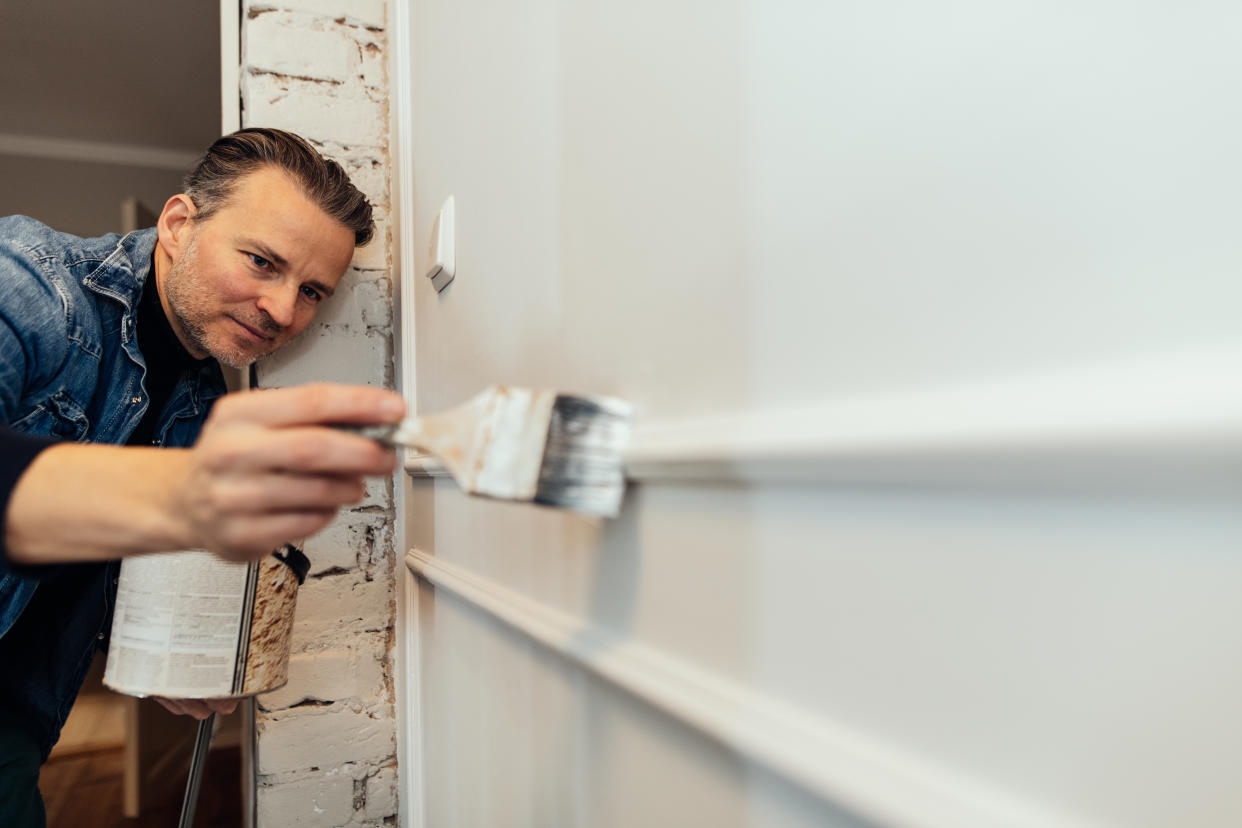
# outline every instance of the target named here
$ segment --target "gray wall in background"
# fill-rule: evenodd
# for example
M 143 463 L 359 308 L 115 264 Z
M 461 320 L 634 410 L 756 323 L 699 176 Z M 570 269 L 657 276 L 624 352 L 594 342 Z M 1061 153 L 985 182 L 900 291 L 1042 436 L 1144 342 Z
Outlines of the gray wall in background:
M 42 0 L 38 3 L 0 3 L 0 75 L 5 87 L 0 102 L 0 137 L 10 149 L 26 140 L 87 143 L 78 149 L 86 159 L 118 149 L 201 153 L 220 133 L 220 3 L 194 0 L 164 0 L 158 4 L 136 0 Z M 134 195 L 156 213 L 169 195 L 180 191 L 181 171 L 0 154 L 0 216 L 23 212 L 67 232 L 92 236 L 121 228 L 121 201 Z
M 94 236 L 121 231 L 121 204 L 126 197 L 135 196 L 157 215 L 168 197 L 181 191 L 182 172 L 119 165 L 0 155 L 0 215 L 23 214 L 37 219 L 59 230 L 83 236 Z

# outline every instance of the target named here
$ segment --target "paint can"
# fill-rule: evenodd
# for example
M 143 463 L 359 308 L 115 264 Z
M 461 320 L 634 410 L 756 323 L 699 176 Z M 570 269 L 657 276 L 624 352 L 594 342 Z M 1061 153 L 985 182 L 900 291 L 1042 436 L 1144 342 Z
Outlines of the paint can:
M 298 589 L 309 569 L 309 562 L 298 548 L 289 545 L 253 564 L 226 561 L 202 549 L 128 557 L 122 562 L 104 680 L 107 687 L 126 695 L 174 698 L 237 698 L 275 690 L 287 683 L 290 645 Z

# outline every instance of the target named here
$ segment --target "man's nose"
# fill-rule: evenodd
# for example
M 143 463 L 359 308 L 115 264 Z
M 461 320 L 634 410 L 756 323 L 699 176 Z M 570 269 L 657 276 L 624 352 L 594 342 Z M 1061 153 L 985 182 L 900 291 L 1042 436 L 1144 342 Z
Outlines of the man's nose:
M 276 285 L 259 296 L 256 305 L 280 327 L 289 327 L 293 323 L 295 314 L 298 291 L 297 285 Z

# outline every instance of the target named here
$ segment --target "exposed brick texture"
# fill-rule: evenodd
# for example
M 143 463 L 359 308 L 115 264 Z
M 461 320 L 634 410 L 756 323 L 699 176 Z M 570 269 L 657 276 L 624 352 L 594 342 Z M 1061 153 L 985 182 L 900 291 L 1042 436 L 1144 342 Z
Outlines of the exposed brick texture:
M 258 769 L 257 815 L 260 828 L 393 825 L 398 806 L 390 647 L 395 607 L 392 482 L 372 481 L 363 504 L 342 513 L 333 526 L 305 544 L 313 569 L 299 594 L 288 685 L 259 698 L 257 715 Z M 259 385 L 284 386 L 317 380 L 394 386 L 390 246 L 386 3 L 382 0 L 246 0 L 242 22 L 242 91 L 244 124 L 274 126 L 298 132 L 343 166 L 376 207 L 376 239 L 356 252 L 352 266 L 314 324 L 298 342 L 258 366 Z
M 362 704 L 383 694 L 383 643 L 361 635 L 354 640 L 354 647 L 314 653 L 299 653 L 291 657 L 289 668 L 289 681 L 284 688 L 259 697 L 260 708 L 266 711 L 278 711 L 304 704 L 309 701 L 329 703 L 343 700 Z
M 350 0 L 346 3 L 341 0 L 282 0 L 282 2 L 247 2 L 247 10 L 249 15 L 259 15 L 268 11 L 290 10 L 308 13 L 332 20 L 341 19 L 348 24 L 382 30 L 386 24 L 386 3 L 382 0 Z
M 266 775 L 303 770 L 308 768 L 337 769 L 348 762 L 377 765 L 391 760 L 395 752 L 394 733 L 390 720 L 342 708 L 297 708 L 266 714 L 260 724 L 261 748 L 258 758 L 259 774 Z
M 352 818 L 354 811 L 354 781 L 346 776 L 327 777 L 325 773 L 289 781 L 282 785 L 265 789 L 258 801 L 258 822 L 260 826 L 283 825 L 345 825 Z

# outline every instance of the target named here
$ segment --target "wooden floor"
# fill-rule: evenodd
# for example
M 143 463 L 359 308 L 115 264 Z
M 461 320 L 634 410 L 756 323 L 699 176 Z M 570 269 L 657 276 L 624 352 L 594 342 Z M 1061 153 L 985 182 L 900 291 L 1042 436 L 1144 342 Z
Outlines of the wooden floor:
M 136 819 L 127 819 L 122 814 L 124 748 L 111 748 L 52 757 L 42 769 L 40 783 L 48 818 L 48 828 L 171 828 L 178 824 L 184 790 L 184 773 L 180 783 L 153 796 L 152 807 Z M 194 822 L 195 828 L 236 828 L 241 825 L 240 752 L 236 747 L 212 749 L 208 757 Z
M 179 822 L 194 735 L 194 720 L 165 714 L 154 702 L 143 700 L 156 718 L 144 717 L 145 725 L 188 738 L 161 772 L 144 781 L 141 796 L 144 808 L 140 817 L 131 819 L 123 817 L 124 775 L 127 704 L 134 702 L 106 689 L 102 683 L 104 658 L 96 658 L 56 745 L 40 773 L 40 790 L 44 798 L 48 828 L 174 828 Z M 217 718 L 218 725 L 206 763 L 194 820 L 194 828 L 238 828 L 242 823 L 241 761 L 239 715 Z

